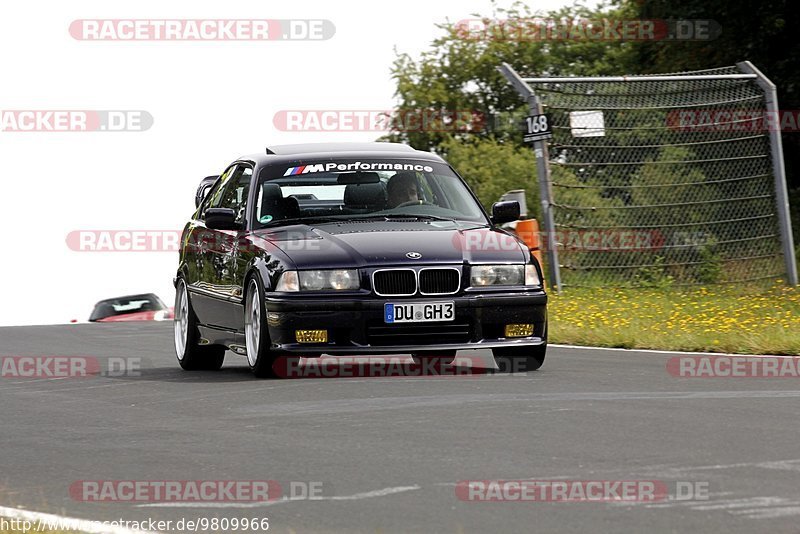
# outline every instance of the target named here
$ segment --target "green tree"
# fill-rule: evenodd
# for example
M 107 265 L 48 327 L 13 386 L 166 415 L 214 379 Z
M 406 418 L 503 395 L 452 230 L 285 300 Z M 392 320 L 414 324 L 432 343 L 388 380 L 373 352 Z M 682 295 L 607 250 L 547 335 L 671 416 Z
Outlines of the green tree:
M 503 193 L 515 189 L 526 189 L 526 199 L 529 217 L 538 217 L 540 208 L 538 190 L 535 178 L 535 158 L 531 150 L 508 143 L 504 144 L 494 139 L 479 139 L 459 140 L 451 138 L 445 141 L 441 147 L 448 155 L 448 160 L 459 172 L 487 210 L 491 209 L 492 203 L 496 202 Z
M 505 33 L 488 31 L 486 35 L 468 34 L 457 24 L 438 25 L 444 34 L 432 43 L 431 48 L 416 59 L 406 54 L 399 54 L 392 68 L 392 76 L 397 85 L 398 111 L 401 115 L 424 111 L 470 111 L 484 117 L 483 124 L 468 132 L 394 131 L 387 139 L 407 143 L 421 150 L 441 149 L 444 142 L 451 137 L 462 139 L 466 137 L 492 138 L 521 145 L 521 135 L 515 124 L 509 125 L 502 117 L 525 117 L 528 106 L 496 68 L 505 61 L 524 74 L 567 75 L 596 75 L 625 73 L 632 69 L 633 42 L 589 40 L 548 41 L 514 37 L 514 28 L 523 27 L 535 17 L 599 20 L 603 18 L 626 19 L 634 12 L 630 6 L 601 7 L 595 10 L 579 5 L 548 13 L 535 12 L 519 1 L 506 9 L 493 4 L 493 13 L 489 16 L 474 15 L 490 28 L 504 27 Z
M 641 42 L 636 44 L 633 61 L 638 73 L 658 73 L 705 69 L 731 65 L 748 59 L 776 85 L 780 107 L 785 110 L 800 110 L 800 41 L 796 33 L 800 27 L 800 1 L 790 0 L 623 0 L 637 18 L 654 19 L 715 20 L 721 27 L 722 34 L 714 40 L 677 42 L 673 41 Z M 784 132 L 783 141 L 788 184 L 792 188 L 800 188 L 800 132 Z M 795 202 L 794 219 L 800 217 L 800 205 Z
M 398 113 L 400 117 L 423 111 L 439 113 L 466 111 L 483 118 L 466 131 L 404 131 L 400 127 L 382 140 L 408 143 L 418 149 L 440 152 L 462 174 L 487 208 L 505 192 L 512 189 L 526 188 L 529 215 L 538 216 L 540 208 L 535 171 L 536 167 L 531 148 L 521 143 L 520 121 L 528 113 L 527 105 L 496 68 L 505 61 L 522 73 L 558 75 L 597 75 L 626 73 L 630 70 L 634 43 L 615 41 L 580 40 L 571 41 L 521 40 L 513 38 L 514 29 L 523 26 L 535 17 L 554 19 L 630 19 L 632 8 L 626 5 L 592 9 L 579 5 L 548 13 L 536 12 L 520 1 L 504 9 L 492 1 L 492 15 L 473 15 L 488 28 L 503 27 L 503 34 L 491 31 L 482 36 L 468 35 L 456 24 L 441 24 L 442 36 L 432 43 L 430 49 L 416 59 L 407 54 L 399 54 L 392 68 L 392 75 L 397 85 Z

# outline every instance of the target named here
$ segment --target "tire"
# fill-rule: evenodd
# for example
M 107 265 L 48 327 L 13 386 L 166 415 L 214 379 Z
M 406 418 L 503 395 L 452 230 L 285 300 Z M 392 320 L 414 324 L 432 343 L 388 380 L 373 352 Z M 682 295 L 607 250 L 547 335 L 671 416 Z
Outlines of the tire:
M 429 351 L 411 354 L 415 364 L 423 364 L 432 361 L 437 363 L 440 365 L 450 365 L 454 362 L 456 355 L 455 349 L 450 351 Z
M 544 363 L 546 354 L 547 344 L 533 346 L 529 346 L 507 347 L 492 349 L 492 352 L 500 372 L 525 372 L 538 370 Z
M 245 293 L 244 319 L 245 329 L 245 340 L 248 363 L 253 374 L 259 378 L 272 378 L 277 376 L 273 368 L 277 355 L 271 352 L 264 295 L 264 287 L 259 275 L 255 274 L 248 280 Z
M 224 346 L 208 345 L 204 346 L 199 344 L 200 337 L 197 318 L 193 310 L 189 296 L 186 283 L 183 278 L 179 278 L 176 288 L 176 295 L 174 313 L 174 339 L 176 355 L 180 366 L 185 370 L 219 370 L 223 364 L 226 350 Z

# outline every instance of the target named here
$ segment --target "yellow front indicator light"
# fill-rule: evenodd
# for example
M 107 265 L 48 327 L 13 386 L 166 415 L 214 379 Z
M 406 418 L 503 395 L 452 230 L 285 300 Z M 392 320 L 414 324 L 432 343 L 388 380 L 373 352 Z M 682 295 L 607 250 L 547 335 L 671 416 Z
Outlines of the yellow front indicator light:
M 299 343 L 326 343 L 328 339 L 328 335 L 327 330 L 295 330 L 296 338 Z
M 528 337 L 533 335 L 534 324 L 509 324 L 505 326 L 505 337 Z

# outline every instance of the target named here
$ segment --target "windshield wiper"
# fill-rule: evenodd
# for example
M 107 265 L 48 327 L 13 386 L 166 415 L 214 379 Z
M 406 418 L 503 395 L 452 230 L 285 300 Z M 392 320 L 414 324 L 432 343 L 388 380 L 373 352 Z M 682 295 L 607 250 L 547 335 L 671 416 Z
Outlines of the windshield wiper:
M 386 214 L 382 216 L 375 215 L 378 217 L 384 217 L 388 220 L 398 219 L 415 218 L 419 220 L 426 220 L 451 222 L 458 226 L 460 231 L 466 226 L 472 225 L 478 227 L 489 226 L 486 224 L 475 221 L 463 220 L 452 218 L 426 214 Z
M 274 220 L 267 223 L 261 223 L 266 228 L 271 228 L 283 226 L 291 224 L 307 224 L 337 222 L 351 222 L 383 220 L 387 221 L 409 219 L 450 222 L 455 224 L 460 227 L 464 224 L 470 224 L 478 226 L 486 226 L 474 221 L 463 221 L 452 218 L 426 214 L 415 214 L 395 213 L 379 214 L 352 215 L 324 216 L 316 216 Z
M 452 222 L 457 223 L 456 219 L 433 215 L 421 214 L 387 213 L 389 214 L 370 214 L 363 216 L 352 217 L 353 220 L 369 220 L 382 219 L 386 220 L 405 219 L 430 220 Z
M 313 223 L 336 222 L 344 220 L 341 216 L 312 216 L 310 217 L 301 217 L 285 219 L 279 219 L 273 220 L 267 223 L 261 223 L 265 228 L 283 226 L 291 224 L 304 224 Z

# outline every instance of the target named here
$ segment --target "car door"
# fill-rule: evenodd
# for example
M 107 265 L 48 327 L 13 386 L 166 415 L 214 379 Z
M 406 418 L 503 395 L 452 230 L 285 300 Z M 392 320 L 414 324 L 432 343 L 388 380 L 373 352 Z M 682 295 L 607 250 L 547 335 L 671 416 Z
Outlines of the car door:
M 242 230 L 235 231 L 224 231 L 226 241 L 222 282 L 227 298 L 222 307 L 221 325 L 230 330 L 244 332 L 243 281 L 249 262 L 247 232 L 249 225 L 248 219 L 251 215 L 249 207 L 251 185 L 253 177 L 253 165 L 249 163 L 240 163 L 232 179 L 237 184 L 230 194 L 226 205 L 219 206 L 233 209 L 237 215 L 236 220 Z
M 200 211 L 187 248 L 193 249 L 193 257 L 186 260 L 193 259 L 195 275 L 188 288 L 192 294 L 192 304 L 199 320 L 203 324 L 220 328 L 232 328 L 230 301 L 236 297 L 237 293 L 232 283 L 233 277 L 231 270 L 237 247 L 237 232 L 232 230 L 215 230 L 205 226 L 205 212 L 210 208 L 229 208 L 239 213 L 246 211 L 247 200 L 253 168 L 244 163 L 235 163 L 226 170 L 216 188 L 210 192 Z
M 209 324 L 209 311 L 212 303 L 210 295 L 210 288 L 216 281 L 210 254 L 215 242 L 214 231 L 206 228 L 205 223 L 205 212 L 220 194 L 237 165 L 233 164 L 226 169 L 204 199 L 199 208 L 185 230 L 182 245 L 184 254 L 183 259 L 186 269 L 188 289 L 190 294 L 194 311 L 200 323 Z
M 197 230 L 199 235 L 195 241 L 199 250 L 200 275 L 192 288 L 194 308 L 200 322 L 206 325 L 227 329 L 235 329 L 241 320 L 241 285 L 236 283 L 236 258 L 238 254 L 238 242 L 243 231 L 208 229 L 202 220 Z M 204 205 L 200 219 L 208 208 L 229 208 L 235 211 L 243 228 L 246 223 L 247 202 L 252 174 L 252 165 L 245 163 L 237 163 L 227 170 L 219 187 L 211 192 L 209 200 Z

